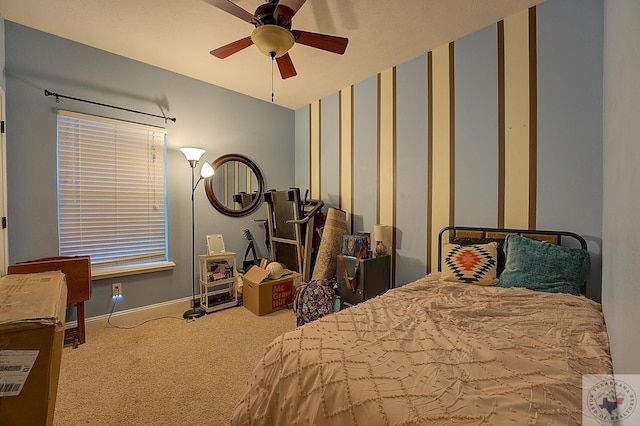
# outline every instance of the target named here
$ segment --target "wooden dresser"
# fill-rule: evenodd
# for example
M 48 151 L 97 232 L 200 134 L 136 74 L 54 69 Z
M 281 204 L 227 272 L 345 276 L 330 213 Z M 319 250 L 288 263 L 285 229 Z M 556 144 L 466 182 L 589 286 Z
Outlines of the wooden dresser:
M 66 277 L 67 291 L 67 304 L 74 304 L 77 309 L 77 326 L 73 328 L 69 328 L 65 330 L 65 343 L 72 343 L 76 346 L 85 343 L 86 339 L 85 332 L 85 321 L 84 302 L 90 299 L 91 295 L 91 264 L 89 256 L 73 256 L 69 257 L 52 257 L 44 258 L 13 264 L 8 267 L 8 274 L 18 274 L 35 273 L 47 271 L 60 271 L 64 273 Z

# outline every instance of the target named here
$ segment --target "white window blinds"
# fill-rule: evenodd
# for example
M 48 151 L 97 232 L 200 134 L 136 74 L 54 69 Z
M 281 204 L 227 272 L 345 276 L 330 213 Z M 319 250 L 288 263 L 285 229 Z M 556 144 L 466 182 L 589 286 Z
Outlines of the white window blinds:
M 128 267 L 168 261 L 167 249 L 165 179 L 166 130 L 132 123 L 64 111 L 59 111 L 57 120 L 58 138 L 58 199 L 59 249 L 60 255 L 90 255 L 93 272 L 107 269 Z

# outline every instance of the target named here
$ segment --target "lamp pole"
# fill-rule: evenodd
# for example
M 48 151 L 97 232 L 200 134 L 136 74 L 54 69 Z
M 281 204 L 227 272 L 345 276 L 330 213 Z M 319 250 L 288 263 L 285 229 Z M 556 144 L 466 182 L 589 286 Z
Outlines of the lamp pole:
M 183 318 L 188 319 L 195 319 L 205 315 L 205 311 L 202 307 L 196 308 L 195 283 L 196 274 L 195 273 L 195 209 L 194 196 L 196 187 L 194 182 L 195 180 L 195 167 L 197 162 L 189 161 L 192 163 L 191 170 L 191 214 L 192 236 L 191 240 L 192 256 L 192 307 L 183 314 Z
M 195 182 L 195 168 L 198 163 L 200 158 L 206 151 L 198 148 L 180 148 L 187 159 L 191 167 L 191 220 L 192 230 L 191 235 L 192 263 L 192 307 L 183 313 L 183 318 L 191 320 L 204 316 L 206 312 L 202 306 L 196 309 L 195 280 L 196 282 L 195 263 L 195 201 L 194 197 L 197 186 L 202 179 L 212 176 L 215 173 L 209 163 L 205 163 L 201 170 L 201 175 L 197 182 Z

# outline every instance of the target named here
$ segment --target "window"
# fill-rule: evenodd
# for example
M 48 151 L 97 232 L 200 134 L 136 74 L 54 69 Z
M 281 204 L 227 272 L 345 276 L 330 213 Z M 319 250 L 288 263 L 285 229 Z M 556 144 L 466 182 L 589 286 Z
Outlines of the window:
M 169 268 L 174 265 L 168 261 L 165 177 L 166 129 L 64 111 L 59 111 L 57 118 L 58 142 L 58 219 L 59 253 L 66 256 L 91 255 L 93 278 L 99 278 Z

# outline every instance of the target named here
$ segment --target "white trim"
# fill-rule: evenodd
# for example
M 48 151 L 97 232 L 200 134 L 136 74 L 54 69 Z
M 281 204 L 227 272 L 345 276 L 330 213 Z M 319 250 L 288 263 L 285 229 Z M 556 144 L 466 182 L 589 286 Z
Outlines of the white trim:
M 111 322 L 117 324 L 126 323 L 132 325 L 147 320 L 171 314 L 179 315 L 191 308 L 192 296 L 187 298 L 179 299 L 127 310 L 118 312 L 114 312 L 111 316 Z M 108 326 L 109 314 L 98 316 L 85 319 L 85 326 L 87 332 L 109 327 Z M 66 324 L 66 328 L 77 327 L 77 321 L 71 321 Z
M 166 262 L 161 262 L 142 265 L 138 265 L 126 267 L 120 267 L 100 270 L 92 271 L 92 280 L 96 280 L 119 277 L 154 272 L 170 270 L 174 269 L 176 265 L 171 261 Z

